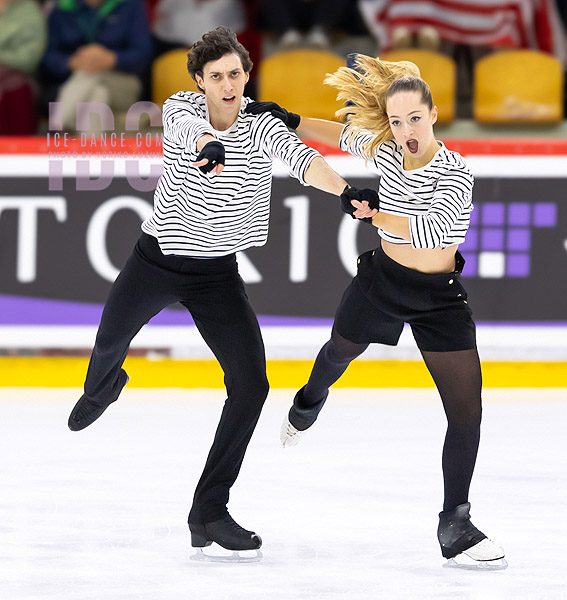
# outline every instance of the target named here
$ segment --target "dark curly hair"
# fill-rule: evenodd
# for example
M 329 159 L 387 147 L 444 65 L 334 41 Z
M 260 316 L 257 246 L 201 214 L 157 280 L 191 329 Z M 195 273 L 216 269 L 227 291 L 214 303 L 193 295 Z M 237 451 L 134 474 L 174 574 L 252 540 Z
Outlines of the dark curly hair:
M 244 72 L 250 72 L 253 66 L 253 63 L 246 48 L 238 41 L 236 34 L 226 27 L 218 27 L 213 30 L 203 35 L 201 40 L 193 44 L 188 53 L 187 68 L 190 75 L 196 82 L 195 73 L 203 78 L 203 69 L 206 63 L 217 60 L 228 54 L 234 53 L 240 57 Z

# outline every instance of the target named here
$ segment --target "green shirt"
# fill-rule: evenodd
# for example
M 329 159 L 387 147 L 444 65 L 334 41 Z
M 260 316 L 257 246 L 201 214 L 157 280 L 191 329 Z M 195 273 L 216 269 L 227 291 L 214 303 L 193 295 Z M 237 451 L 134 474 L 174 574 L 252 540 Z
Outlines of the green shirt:
M 28 73 L 33 73 L 38 65 L 45 49 L 47 36 L 45 19 L 37 3 L 32 0 L 13 0 L 0 14 L 0 63 L 8 67 Z

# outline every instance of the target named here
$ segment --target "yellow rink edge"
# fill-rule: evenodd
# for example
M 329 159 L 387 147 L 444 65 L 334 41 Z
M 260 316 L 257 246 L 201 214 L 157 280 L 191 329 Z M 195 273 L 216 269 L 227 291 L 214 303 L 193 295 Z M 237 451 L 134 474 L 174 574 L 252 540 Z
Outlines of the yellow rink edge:
M 155 388 L 224 388 L 223 372 L 215 360 L 201 360 L 153 359 L 133 357 L 127 359 L 124 366 L 130 376 L 128 387 Z M 82 387 L 88 364 L 88 358 L 68 357 L 0 357 L 0 387 Z M 351 365 L 334 387 L 387 388 L 420 388 L 433 387 L 433 382 L 422 361 L 358 360 Z M 567 362 L 487 361 L 482 363 L 484 387 L 535 387 L 548 388 L 567 387 Z M 268 364 L 268 377 L 272 388 L 298 388 L 305 384 L 313 364 L 313 360 L 270 360 Z

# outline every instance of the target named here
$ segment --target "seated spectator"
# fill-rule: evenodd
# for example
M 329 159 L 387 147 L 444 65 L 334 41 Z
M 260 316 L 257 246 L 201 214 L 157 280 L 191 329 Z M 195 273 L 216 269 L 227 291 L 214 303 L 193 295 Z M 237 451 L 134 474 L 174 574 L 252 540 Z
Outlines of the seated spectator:
M 369 28 L 379 43 L 381 52 L 386 52 L 395 47 L 409 43 L 408 35 L 421 36 L 425 45 L 429 47 L 442 41 L 455 45 L 496 48 L 532 48 L 553 54 L 564 63 L 567 56 L 565 40 L 557 6 L 554 0 L 545 0 L 527 3 L 523 0 L 494 0 L 481 6 L 477 0 L 422 0 L 410 2 L 406 0 L 358 0 L 359 9 Z
M 34 0 L 0 0 L 0 135 L 30 135 L 35 133 L 37 129 L 35 98 L 36 85 L 33 76 L 44 52 L 46 41 L 46 25 L 39 7 Z
M 526 48 L 543 51 L 554 55 L 565 65 L 567 58 L 567 47 L 563 28 L 555 0 L 543 0 L 536 2 L 527 2 L 523 0 L 494 0 L 481 6 L 477 0 L 418 0 L 411 2 L 404 0 L 358 0 L 359 9 L 369 29 L 377 41 L 380 55 L 393 50 L 414 46 L 440 51 L 452 57 L 457 62 L 457 117 L 470 119 L 472 112 L 474 65 L 482 57 L 501 48 L 517 49 Z
M 157 0 L 154 10 L 152 29 L 154 36 L 155 56 L 168 50 L 180 47 L 189 47 L 202 38 L 203 34 L 214 29 L 218 26 L 225 26 L 238 34 L 246 29 L 246 17 L 244 8 L 240 0 Z
M 151 34 L 144 4 L 141 0 L 60 0 L 49 16 L 48 45 L 43 60 L 43 71 L 47 86 L 47 100 L 61 102 L 63 129 L 70 131 L 76 130 L 76 103 L 81 102 L 98 102 L 106 104 L 115 112 L 124 113 L 139 99 L 142 85 L 141 77 L 150 65 L 152 54 Z
M 154 51 L 154 59 L 168 51 L 180 48 L 188 48 L 201 39 L 202 35 L 220 26 L 227 27 L 237 34 L 239 40 L 247 49 L 254 64 L 258 65 L 261 60 L 261 34 L 255 28 L 255 20 L 254 8 L 249 0 L 147 0 L 147 6 L 151 17 Z M 246 86 L 246 95 L 255 96 L 255 86 L 257 70 L 254 69 Z M 150 97 L 151 81 L 151 73 L 145 83 L 145 96 Z
M 345 21 L 356 8 L 354 4 L 348 0 L 282 0 L 275 2 L 268 0 L 259 0 L 260 13 L 266 28 L 279 36 L 279 49 L 290 49 L 302 46 L 325 49 L 331 47 L 331 41 L 329 36 L 337 30 L 343 30 Z
M 439 51 L 441 39 L 436 28 L 430 25 L 416 26 L 414 31 L 409 27 L 402 25 L 403 26 L 394 27 L 392 31 L 392 49 L 396 50 L 414 47 L 424 49 L 435 51 Z

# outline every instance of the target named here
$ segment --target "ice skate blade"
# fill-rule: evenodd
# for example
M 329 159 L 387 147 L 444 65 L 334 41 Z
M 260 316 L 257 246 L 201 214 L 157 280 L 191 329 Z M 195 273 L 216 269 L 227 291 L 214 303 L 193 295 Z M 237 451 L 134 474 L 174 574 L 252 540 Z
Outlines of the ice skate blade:
M 258 562 L 262 560 L 263 556 L 262 552 L 258 549 L 254 550 L 244 550 L 238 551 L 226 550 L 220 547 L 213 550 L 214 553 L 205 553 L 202 548 L 197 548 L 195 554 L 191 555 L 189 559 L 202 562 L 225 563 L 247 563 Z
M 503 558 L 487 561 L 477 561 L 465 556 L 462 554 L 450 559 L 446 563 L 442 564 L 444 568 L 449 568 L 482 571 L 492 571 L 505 570 L 508 566 L 507 561 Z

